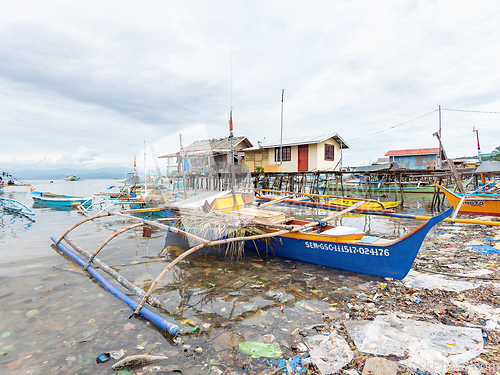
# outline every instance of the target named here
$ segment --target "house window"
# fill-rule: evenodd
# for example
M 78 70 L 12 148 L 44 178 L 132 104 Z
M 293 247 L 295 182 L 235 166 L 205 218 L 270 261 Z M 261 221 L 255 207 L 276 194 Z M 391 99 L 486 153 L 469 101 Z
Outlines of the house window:
M 325 144 L 325 160 L 332 161 L 334 160 L 334 152 L 335 148 L 334 145 L 329 144 Z
M 279 147 L 275 148 L 275 161 L 291 161 L 291 146 L 286 146 L 282 147 Z M 280 153 L 280 149 L 282 150 L 283 160 L 281 160 Z

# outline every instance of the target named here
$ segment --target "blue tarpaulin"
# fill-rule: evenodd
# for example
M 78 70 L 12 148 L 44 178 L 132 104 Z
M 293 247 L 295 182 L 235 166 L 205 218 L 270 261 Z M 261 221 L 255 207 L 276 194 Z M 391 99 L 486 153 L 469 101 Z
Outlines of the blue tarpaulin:
M 471 245 L 467 246 L 470 247 L 480 252 L 480 253 L 488 255 L 489 254 L 500 254 L 500 249 L 497 249 L 489 245 Z
M 295 372 L 299 373 L 303 373 L 307 370 L 307 366 L 302 365 L 301 362 L 302 358 L 296 355 L 293 359 L 289 360 L 288 359 L 291 369 Z M 276 360 L 270 360 L 270 363 L 277 366 L 277 368 L 281 368 L 287 365 L 287 359 L 283 358 L 282 359 Z M 288 369 L 284 369 L 279 372 L 282 373 L 288 374 Z M 306 357 L 308 356 L 307 354 Z

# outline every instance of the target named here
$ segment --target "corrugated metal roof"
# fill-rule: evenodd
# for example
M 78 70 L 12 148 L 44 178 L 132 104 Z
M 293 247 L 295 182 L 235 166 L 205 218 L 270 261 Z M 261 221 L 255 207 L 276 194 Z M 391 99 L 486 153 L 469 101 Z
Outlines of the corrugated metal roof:
M 475 174 L 480 173 L 496 173 L 500 172 L 500 161 L 493 161 L 489 162 L 483 162 L 474 172 Z
M 230 138 L 223 138 L 221 139 L 200 140 L 192 143 L 188 146 L 184 148 L 186 152 L 201 151 L 218 151 L 222 150 L 226 151 L 231 149 L 231 142 Z M 253 146 L 247 137 L 241 136 L 243 137 L 234 137 L 233 145 L 235 149 L 240 143 L 244 143 L 241 148 L 245 148 Z
M 231 142 L 230 138 L 221 138 L 219 139 L 199 140 L 195 141 L 186 147 L 184 147 L 184 153 L 189 154 L 204 152 L 228 152 L 231 148 Z M 233 146 L 235 150 L 239 149 L 239 150 L 253 146 L 250 140 L 245 136 L 239 137 L 234 137 Z M 160 156 L 158 158 L 165 158 L 172 157 L 176 156 L 178 152 Z
M 261 147 L 253 147 L 247 150 L 263 148 L 264 149 L 273 148 L 283 146 L 292 146 L 310 144 L 315 144 L 320 143 L 330 138 L 334 138 L 337 143 L 342 144 L 342 149 L 348 149 L 349 147 L 341 137 L 336 133 L 332 134 L 327 134 L 311 136 L 304 136 L 291 138 L 287 138 L 280 141 L 280 139 L 274 140 L 261 145 Z
M 426 148 L 422 149 L 418 149 L 396 150 L 392 150 L 386 153 L 385 156 L 403 156 L 418 155 L 439 154 L 439 148 Z
M 386 170 L 390 169 L 393 164 L 394 163 L 385 163 L 381 164 L 377 164 L 366 166 L 356 167 L 355 173 L 356 172 L 374 172 L 379 171 Z

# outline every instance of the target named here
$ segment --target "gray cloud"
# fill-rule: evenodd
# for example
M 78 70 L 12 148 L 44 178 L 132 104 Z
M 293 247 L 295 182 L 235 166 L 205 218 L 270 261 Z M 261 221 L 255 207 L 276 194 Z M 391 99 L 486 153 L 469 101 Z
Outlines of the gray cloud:
M 0 20 L 0 123 L 3 138 L 8 139 L 0 154 L 3 163 L 19 164 L 100 166 L 129 164 L 135 154 L 141 150 L 143 142 L 151 143 L 169 136 L 176 138 L 164 143 L 176 147 L 178 133 L 202 125 L 210 138 L 228 135 L 227 122 L 231 102 L 236 134 L 248 136 L 254 141 L 279 137 L 281 88 L 285 89 L 284 135 L 291 137 L 315 133 L 338 132 L 352 148 L 344 153 L 346 164 L 360 165 L 382 156 L 390 149 L 434 147 L 438 144 L 432 136 L 438 125 L 437 112 L 405 125 L 393 127 L 433 111 L 438 107 L 484 111 L 500 111 L 499 92 L 499 56 L 494 49 L 499 39 L 500 4 L 492 0 L 477 4 L 447 1 L 377 2 L 351 1 L 273 2 L 190 1 L 181 3 L 170 1 L 151 1 L 143 2 L 119 1 L 72 3 L 57 1 L 22 1 L 4 4 Z M 444 143 L 450 156 L 474 155 L 476 151 L 471 126 L 479 129 L 485 153 L 497 147 L 496 126 L 499 115 L 447 111 L 442 113 Z

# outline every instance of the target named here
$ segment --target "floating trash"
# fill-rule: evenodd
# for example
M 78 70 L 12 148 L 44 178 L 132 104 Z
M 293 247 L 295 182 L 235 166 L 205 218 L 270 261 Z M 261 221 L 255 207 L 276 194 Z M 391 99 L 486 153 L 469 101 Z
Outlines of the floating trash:
M 269 344 L 260 342 L 252 341 L 247 341 L 239 344 L 239 350 L 243 353 L 251 356 L 254 358 L 266 357 L 267 358 L 279 358 L 283 355 L 278 344 Z

